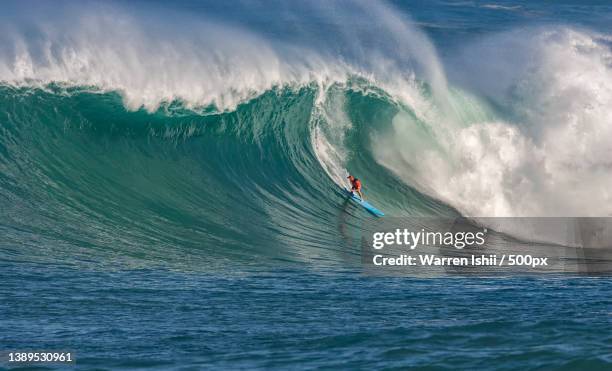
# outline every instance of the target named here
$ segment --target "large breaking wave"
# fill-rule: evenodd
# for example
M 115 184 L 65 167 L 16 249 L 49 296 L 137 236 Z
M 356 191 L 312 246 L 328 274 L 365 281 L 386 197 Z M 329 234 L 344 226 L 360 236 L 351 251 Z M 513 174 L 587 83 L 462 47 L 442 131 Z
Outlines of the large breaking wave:
M 111 258 L 126 251 L 135 259 L 185 262 L 204 251 L 208 257 L 251 257 L 246 251 L 273 258 L 306 261 L 335 257 L 351 236 L 342 226 L 370 218 L 338 195 L 348 170 L 364 180 L 366 196 L 389 215 L 532 216 L 536 215 L 603 216 L 612 213 L 611 185 L 612 60 L 609 36 L 562 26 L 514 30 L 469 44 L 442 62 L 429 40 L 405 16 L 388 4 L 357 2 L 295 4 L 289 9 L 280 4 L 248 5 L 249 19 L 224 18 L 214 12 L 192 15 L 182 12 L 93 3 L 82 8 L 67 4 L 23 17 L 18 5 L 9 8 L 1 33 L 0 68 L 0 203 L 4 212 L 1 223 L 5 253 L 28 257 L 53 256 L 61 260 L 62 252 L 87 262 L 92 249 Z M 262 27 L 258 21 L 274 6 L 279 16 Z

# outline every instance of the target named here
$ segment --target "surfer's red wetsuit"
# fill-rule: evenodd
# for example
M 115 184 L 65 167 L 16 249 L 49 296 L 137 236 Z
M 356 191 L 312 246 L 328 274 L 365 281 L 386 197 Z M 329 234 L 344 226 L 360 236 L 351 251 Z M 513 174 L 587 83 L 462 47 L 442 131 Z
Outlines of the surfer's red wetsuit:
M 351 175 L 349 175 L 348 178 L 351 184 L 351 192 L 352 194 L 355 190 L 358 193 L 362 200 L 364 200 L 363 193 L 362 195 L 361 188 L 362 186 L 360 180 Z

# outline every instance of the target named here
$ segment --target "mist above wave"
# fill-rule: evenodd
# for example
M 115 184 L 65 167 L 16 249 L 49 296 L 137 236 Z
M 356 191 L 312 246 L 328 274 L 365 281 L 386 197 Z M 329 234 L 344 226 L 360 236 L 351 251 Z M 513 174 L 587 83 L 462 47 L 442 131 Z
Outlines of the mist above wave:
M 213 105 L 220 110 L 233 109 L 237 104 L 278 86 L 297 86 L 314 83 L 323 86 L 357 75 L 384 85 L 395 86 L 400 92 L 418 72 L 428 80 L 444 86 L 444 78 L 435 56 L 435 50 L 421 33 L 408 25 L 400 14 L 386 4 L 363 1 L 347 1 L 331 4 L 322 1 L 297 3 L 289 7 L 281 2 L 269 2 L 238 5 L 244 13 L 258 14 L 256 9 L 276 10 L 274 17 L 265 16 L 261 21 L 269 23 L 266 29 L 251 27 L 249 22 L 240 23 L 233 19 L 236 13 L 225 14 L 191 13 L 159 7 L 141 8 L 119 4 L 90 2 L 83 5 L 60 2 L 58 8 L 48 6 L 38 10 L 17 4 L 3 18 L 0 54 L 0 81 L 12 84 L 45 84 L 50 82 L 92 86 L 98 89 L 120 91 L 128 109 L 145 108 L 153 112 L 163 102 L 181 101 L 188 107 Z M 295 18 L 303 20 L 300 27 L 295 26 Z M 274 35 L 288 27 L 292 29 L 281 35 Z

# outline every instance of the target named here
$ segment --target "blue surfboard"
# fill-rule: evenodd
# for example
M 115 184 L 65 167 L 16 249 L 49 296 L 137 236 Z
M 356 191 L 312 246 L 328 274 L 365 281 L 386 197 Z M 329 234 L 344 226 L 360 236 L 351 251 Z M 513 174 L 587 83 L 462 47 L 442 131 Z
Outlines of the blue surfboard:
M 366 201 L 362 200 L 360 197 L 353 193 L 348 190 L 349 189 L 344 188 L 345 193 L 352 199 L 363 207 L 369 212 L 378 217 L 380 217 L 384 216 L 384 213 L 376 208 Z

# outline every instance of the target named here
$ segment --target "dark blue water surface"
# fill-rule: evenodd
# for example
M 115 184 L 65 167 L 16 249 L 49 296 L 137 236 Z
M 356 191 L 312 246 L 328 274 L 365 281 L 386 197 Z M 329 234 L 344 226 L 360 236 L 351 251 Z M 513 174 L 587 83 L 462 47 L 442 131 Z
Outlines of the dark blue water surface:
M 23 263 L 19 265 L 2 263 L 3 288 L 1 341 L 4 347 L 17 349 L 32 348 L 75 350 L 79 368 L 123 368 L 142 367 L 163 369 L 184 367 L 255 368 L 336 368 L 355 369 L 390 368 L 459 369 L 609 369 L 612 355 L 609 350 L 612 343 L 612 308 L 609 296 L 609 279 L 554 277 L 523 278 L 507 277 L 494 278 L 398 279 L 365 277 L 349 272 L 319 272 L 279 269 L 269 272 L 244 272 L 225 275 L 171 272 L 166 270 L 110 270 L 100 271 Z

